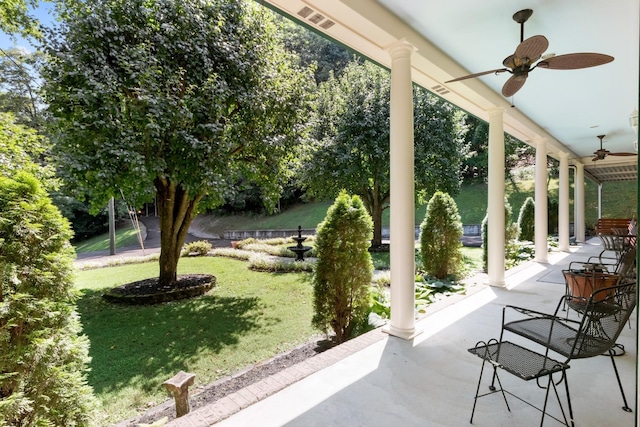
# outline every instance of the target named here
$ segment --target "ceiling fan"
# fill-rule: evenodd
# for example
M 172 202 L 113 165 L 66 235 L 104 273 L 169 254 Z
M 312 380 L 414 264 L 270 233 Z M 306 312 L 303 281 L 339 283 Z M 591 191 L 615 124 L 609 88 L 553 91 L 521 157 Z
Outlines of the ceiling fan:
M 594 161 L 602 160 L 609 155 L 614 156 L 636 156 L 638 153 L 621 152 L 613 153 L 608 150 L 604 149 L 602 143 L 605 135 L 599 135 L 597 136 L 600 140 L 600 149 L 596 150 L 592 159 Z
M 534 12 L 530 9 L 525 9 L 513 14 L 513 20 L 521 25 L 520 38 L 520 43 L 517 47 L 514 54 L 510 55 L 504 59 L 503 64 L 505 68 L 500 68 L 463 76 L 444 83 L 449 83 L 494 73 L 499 74 L 506 71 L 512 75 L 502 87 L 502 94 L 506 97 L 511 97 L 523 86 L 530 72 L 537 68 L 563 70 L 578 69 L 591 67 L 605 64 L 615 60 L 612 56 L 596 53 L 576 53 L 560 55 L 546 55 L 541 59 L 542 54 L 548 48 L 548 40 L 543 35 L 536 35 L 524 40 L 524 24 Z

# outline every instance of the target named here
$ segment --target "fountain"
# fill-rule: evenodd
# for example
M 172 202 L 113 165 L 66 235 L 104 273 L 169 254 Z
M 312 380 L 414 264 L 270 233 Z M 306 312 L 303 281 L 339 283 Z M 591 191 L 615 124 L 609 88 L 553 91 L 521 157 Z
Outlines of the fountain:
M 313 248 L 309 246 L 303 246 L 302 243 L 307 237 L 302 237 L 301 232 L 301 227 L 299 224 L 298 229 L 298 237 L 291 237 L 297 242 L 297 246 L 286 247 L 297 255 L 295 261 L 304 261 L 303 254 Z

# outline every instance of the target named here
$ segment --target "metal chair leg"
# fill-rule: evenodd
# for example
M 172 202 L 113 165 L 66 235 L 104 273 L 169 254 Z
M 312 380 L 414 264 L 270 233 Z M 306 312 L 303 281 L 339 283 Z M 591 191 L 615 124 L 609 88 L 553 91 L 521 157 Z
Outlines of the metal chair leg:
M 609 350 L 609 354 L 611 359 L 618 384 L 620 389 L 623 400 L 624 406 L 621 408 L 626 412 L 632 412 L 632 409 L 629 407 L 623 388 L 619 374 L 615 361 L 615 353 L 613 350 Z
M 478 398 L 486 395 L 495 393 L 496 389 L 493 382 L 497 379 L 499 385 L 500 391 L 502 395 L 508 411 L 510 412 L 510 408 L 504 391 L 502 387 L 501 382 L 497 373 L 497 367 L 493 365 L 493 375 L 491 384 L 489 388 L 491 392 L 479 396 L 481 383 L 483 375 L 485 364 L 488 361 L 484 360 L 483 361 L 475 395 L 474 400 L 470 422 L 472 425 L 477 401 Z

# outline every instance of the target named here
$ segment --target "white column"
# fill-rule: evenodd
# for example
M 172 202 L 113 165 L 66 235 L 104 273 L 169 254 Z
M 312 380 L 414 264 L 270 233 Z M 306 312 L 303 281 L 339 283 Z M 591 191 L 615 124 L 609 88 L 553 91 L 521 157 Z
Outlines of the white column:
M 574 234 L 577 242 L 585 242 L 585 193 L 584 170 L 584 165 L 581 163 L 575 163 L 574 190 Z
M 391 284 L 391 315 L 390 324 L 385 328 L 385 332 L 404 339 L 410 339 L 418 333 L 415 327 L 415 229 L 414 180 L 414 153 L 413 102 L 411 68 L 411 55 L 415 48 L 404 40 L 399 40 L 388 49 L 392 60 L 390 106 L 390 262 Z
M 540 138 L 535 141 L 536 151 L 535 178 L 535 261 L 544 263 L 548 262 L 547 247 L 548 222 L 547 183 L 548 174 L 547 165 L 547 156 L 546 139 Z
M 489 286 L 505 286 L 505 220 L 504 205 L 505 187 L 504 183 L 505 179 L 504 173 L 505 167 L 503 115 L 504 111 L 501 107 L 488 110 L 489 116 L 488 166 L 488 197 L 487 212 L 488 216 L 487 231 L 487 265 Z
M 598 199 L 597 203 L 598 213 L 598 219 L 602 217 L 602 189 L 603 185 L 602 183 L 598 183 L 598 189 L 597 187 L 598 193 Z
M 559 193 L 558 216 L 558 233 L 559 249 L 562 251 L 569 251 L 569 176 L 568 153 L 560 152 L 559 155 Z

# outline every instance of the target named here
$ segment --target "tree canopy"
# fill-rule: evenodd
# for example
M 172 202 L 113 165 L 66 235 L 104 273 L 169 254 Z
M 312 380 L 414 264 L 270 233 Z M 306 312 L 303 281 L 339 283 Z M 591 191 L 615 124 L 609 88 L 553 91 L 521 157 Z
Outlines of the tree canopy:
M 38 0 L 3 0 L 0 4 L 0 31 L 13 35 L 19 34 L 26 37 L 35 36 L 39 35 L 38 24 L 37 20 L 30 14 L 30 8 L 35 8 L 39 2 Z
M 274 206 L 281 188 L 280 173 L 302 129 L 312 74 L 294 66 L 296 59 L 284 50 L 270 11 L 253 2 L 225 0 L 200 1 L 144 0 L 70 0 L 61 15 L 62 25 L 51 31 L 51 42 L 44 47 L 49 60 L 44 69 L 45 89 L 59 161 L 64 178 L 90 197 L 98 209 L 121 190 L 137 204 L 150 199 L 154 186 L 157 193 L 161 225 L 160 281 L 165 284 L 174 280 L 181 246 L 200 202 L 210 207 L 222 203 L 225 195 L 234 192 L 234 183 L 242 179 L 261 184 L 266 205 Z
M 16 117 L 16 121 L 39 130 L 42 126 L 41 111 L 43 107 L 42 100 L 39 93 L 38 74 L 38 69 L 42 55 L 37 52 L 31 53 L 21 49 L 15 48 L 11 49 L 0 49 L 0 111 L 13 113 Z
M 374 223 L 373 245 L 381 244 L 382 211 L 388 207 L 390 194 L 389 119 L 390 79 L 389 73 L 380 67 L 368 62 L 361 64 L 353 62 L 337 77 L 331 77 L 319 87 L 319 97 L 313 129 L 313 140 L 304 154 L 300 178 L 309 195 L 322 198 L 333 197 L 343 189 L 360 196 Z M 460 126 L 460 116 L 451 105 L 443 102 L 420 87 L 414 86 L 415 170 L 416 189 L 421 198 L 426 201 L 434 191 L 441 190 L 456 195 L 460 185 L 459 170 L 463 155 L 461 140 L 465 129 Z

